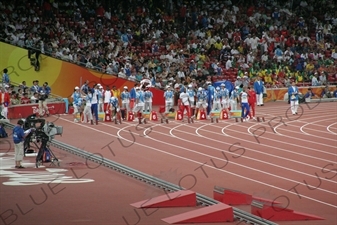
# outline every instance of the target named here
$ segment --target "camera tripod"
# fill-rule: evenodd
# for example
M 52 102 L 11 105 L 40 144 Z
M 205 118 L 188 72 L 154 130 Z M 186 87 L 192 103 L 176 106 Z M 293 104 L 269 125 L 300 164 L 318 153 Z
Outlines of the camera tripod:
M 50 165 L 58 166 L 59 168 L 60 164 L 58 159 L 50 148 L 48 141 L 42 139 L 40 147 L 35 141 L 34 143 L 37 147 L 39 150 L 36 159 L 36 168 L 39 168 L 40 165 L 43 165 L 43 156 L 45 152 L 45 151 L 49 151 L 51 159 L 50 161 Z

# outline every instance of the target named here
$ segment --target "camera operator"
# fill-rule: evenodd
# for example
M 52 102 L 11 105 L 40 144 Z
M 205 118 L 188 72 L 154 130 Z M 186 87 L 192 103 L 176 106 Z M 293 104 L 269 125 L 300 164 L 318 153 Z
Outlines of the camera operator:
M 39 93 L 39 115 L 42 117 L 44 115 L 43 110 L 44 110 L 46 115 L 49 116 L 49 112 L 47 104 L 47 100 L 50 94 L 51 90 L 51 88 L 49 87 L 47 82 L 45 82 L 41 88 L 40 86 Z
M 30 133 L 32 129 L 28 129 L 25 133 L 23 128 L 24 122 L 23 120 L 19 120 L 17 123 L 17 125 L 13 130 L 13 141 L 15 145 L 15 168 L 24 168 L 21 164 L 24 154 L 24 145 L 23 145 L 25 137 Z

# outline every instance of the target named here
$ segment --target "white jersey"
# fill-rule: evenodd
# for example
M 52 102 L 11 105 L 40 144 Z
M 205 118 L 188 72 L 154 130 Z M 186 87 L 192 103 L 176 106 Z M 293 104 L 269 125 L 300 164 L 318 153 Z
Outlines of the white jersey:
M 245 92 L 241 92 L 241 103 L 248 103 L 248 94 Z
M 104 103 L 109 103 L 110 99 L 112 96 L 112 92 L 109 90 L 104 91 L 104 95 L 103 93 L 104 99 Z
M 98 99 L 99 91 L 95 89 L 95 90 L 92 96 L 91 104 L 97 104 L 98 103 Z
M 189 105 L 190 104 L 189 101 L 189 94 L 187 93 L 182 92 L 179 97 L 180 98 L 183 105 Z

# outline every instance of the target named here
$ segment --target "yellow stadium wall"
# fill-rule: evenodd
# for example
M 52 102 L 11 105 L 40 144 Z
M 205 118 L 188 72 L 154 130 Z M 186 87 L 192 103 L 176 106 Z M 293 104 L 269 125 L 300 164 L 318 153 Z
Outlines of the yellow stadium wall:
M 115 76 L 104 74 L 67 62 L 60 60 L 41 54 L 40 61 L 41 66 L 40 71 L 35 71 L 28 58 L 28 53 L 26 49 L 20 48 L 6 43 L 0 42 L 0 48 L 1 54 L 0 67 L 2 71 L 6 67 L 12 83 L 21 83 L 22 81 L 26 81 L 28 87 L 32 86 L 33 80 L 39 80 L 40 85 L 44 82 L 48 82 L 53 94 L 60 96 L 64 98 L 69 98 L 72 94 L 75 86 L 80 86 L 85 80 L 89 80 L 92 83 L 99 83 L 104 86 L 116 86 L 117 88 L 122 90 L 124 86 L 128 86 L 129 90 L 133 87 L 135 83 Z M 153 92 L 154 96 L 160 96 L 160 98 L 155 98 L 152 104 L 164 104 L 163 91 L 154 88 Z

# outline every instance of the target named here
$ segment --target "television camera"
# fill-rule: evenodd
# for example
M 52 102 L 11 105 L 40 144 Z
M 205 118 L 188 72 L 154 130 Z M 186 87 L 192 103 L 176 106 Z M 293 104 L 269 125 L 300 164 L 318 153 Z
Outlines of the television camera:
M 50 153 L 52 165 L 55 161 L 59 167 L 59 161 L 53 153 L 50 148 L 50 143 L 55 137 L 55 135 L 62 135 L 63 131 L 63 126 L 56 126 L 51 122 L 46 122 L 45 119 L 38 118 L 36 114 L 32 114 L 22 121 L 24 121 L 23 128 L 25 131 L 31 129 L 31 132 L 26 136 L 24 143 L 24 154 L 29 153 L 34 153 L 34 150 L 30 148 L 32 143 L 36 146 L 38 150 L 38 154 L 36 158 L 36 168 L 43 162 L 43 157 L 46 151 Z

